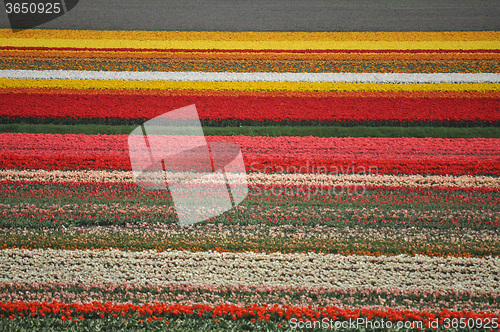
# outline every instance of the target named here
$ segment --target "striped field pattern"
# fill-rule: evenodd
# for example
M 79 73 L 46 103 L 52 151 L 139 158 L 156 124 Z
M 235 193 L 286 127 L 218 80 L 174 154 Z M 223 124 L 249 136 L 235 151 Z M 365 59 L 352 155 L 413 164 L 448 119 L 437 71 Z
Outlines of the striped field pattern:
M 340 330 L 347 320 L 391 321 L 395 330 L 426 330 L 436 321 L 443 332 L 464 320 L 471 331 L 480 324 L 495 330 L 500 316 L 500 227 L 500 33 L 496 31 L 470 32 L 335 32 L 328 33 L 27 30 L 14 34 L 9 30 L 0 30 L 0 287 L 1 327 L 28 325 L 34 329 L 56 326 L 93 329 L 97 321 L 113 329 L 150 329 L 285 330 L 315 325 Z M 145 190 L 134 185 L 126 139 L 133 128 L 160 114 L 195 103 L 204 130 L 217 132 L 206 140 L 232 142 L 241 146 L 249 187 L 249 195 L 237 208 L 190 227 L 180 227 L 169 190 Z M 216 180 L 206 178 L 195 184 L 202 190 Z M 343 135 L 319 135 L 324 130 L 336 130 Z M 363 130 L 376 132 L 378 136 L 363 135 Z M 426 135 L 412 135 L 418 130 Z

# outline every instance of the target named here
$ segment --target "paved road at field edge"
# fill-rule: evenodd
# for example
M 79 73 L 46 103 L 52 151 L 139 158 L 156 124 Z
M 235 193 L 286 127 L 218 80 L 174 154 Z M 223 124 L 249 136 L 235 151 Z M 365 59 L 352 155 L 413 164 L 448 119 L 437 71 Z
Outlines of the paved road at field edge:
M 38 27 L 52 29 L 127 30 L 169 30 L 192 31 L 421 31 L 500 30 L 500 1 L 428 0 L 413 1 L 403 0 L 278 0 L 151 0 L 144 1 L 118 0 L 99 1 L 95 0 L 81 0 L 75 8 L 66 14 Z M 10 28 L 3 3 L 0 7 L 0 28 Z

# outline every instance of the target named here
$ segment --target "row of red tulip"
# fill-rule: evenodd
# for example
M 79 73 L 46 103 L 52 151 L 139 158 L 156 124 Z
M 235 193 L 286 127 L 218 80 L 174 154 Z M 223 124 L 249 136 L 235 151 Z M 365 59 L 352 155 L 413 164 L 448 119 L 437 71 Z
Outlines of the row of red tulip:
M 237 143 L 241 147 L 247 170 L 251 172 L 267 172 L 344 174 L 351 169 L 368 174 L 375 172 L 382 174 L 400 173 L 405 174 L 437 174 L 500 175 L 500 139 L 446 139 L 424 138 L 349 138 L 285 137 L 211 136 L 206 141 L 221 141 Z M 62 135 L 40 134 L 19 134 L 5 133 L 0 135 L 0 168 L 39 169 L 131 169 L 126 135 Z
M 180 107 L 196 103 L 201 120 L 242 120 L 279 122 L 284 120 L 295 121 L 389 121 L 393 122 L 432 121 L 476 121 L 493 122 L 500 121 L 500 99 L 484 97 L 470 98 L 448 97 L 423 98 L 415 97 L 334 97 L 274 96 L 168 96 L 130 94 L 107 94 L 1 93 L 0 98 L 0 117 L 95 119 L 148 119 Z
M 384 320 L 394 322 L 404 321 L 423 322 L 427 328 L 435 320 L 442 325 L 448 320 L 462 319 L 469 324 L 479 325 L 492 328 L 498 327 L 499 314 L 483 312 L 478 313 L 465 311 L 455 312 L 446 310 L 436 313 L 418 311 L 389 309 L 383 310 L 361 308 L 351 309 L 342 309 L 335 307 L 294 307 L 286 305 L 270 305 L 266 304 L 260 305 L 254 304 L 243 307 L 232 304 L 223 304 L 213 307 L 204 304 L 186 305 L 179 304 L 169 305 L 162 303 L 135 305 L 129 303 L 125 304 L 114 304 L 110 302 L 74 303 L 68 304 L 55 301 L 51 302 L 0 302 L 1 318 L 8 317 L 12 319 L 18 316 L 43 317 L 58 317 L 64 320 L 76 317 L 81 320 L 110 316 L 114 317 L 123 316 L 127 317 L 138 316 L 150 321 L 153 317 L 160 320 L 182 316 L 207 317 L 226 317 L 234 320 L 239 319 L 277 321 L 287 320 L 298 321 L 319 321 L 326 322 L 365 319 Z

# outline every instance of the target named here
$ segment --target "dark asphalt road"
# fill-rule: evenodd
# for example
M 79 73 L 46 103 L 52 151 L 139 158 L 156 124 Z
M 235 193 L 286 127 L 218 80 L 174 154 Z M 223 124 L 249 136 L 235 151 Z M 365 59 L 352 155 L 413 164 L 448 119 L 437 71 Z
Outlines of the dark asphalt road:
M 63 16 L 42 25 L 38 28 L 59 29 L 132 30 L 256 31 L 432 31 L 455 30 L 500 30 L 500 1 L 428 0 L 421 1 L 395 0 L 366 1 L 356 0 L 183 0 L 178 1 L 164 0 L 135 1 L 129 0 L 113 0 L 101 1 L 81 0 L 75 8 Z M 10 28 L 5 8 L 2 3 L 0 17 L 0 28 Z

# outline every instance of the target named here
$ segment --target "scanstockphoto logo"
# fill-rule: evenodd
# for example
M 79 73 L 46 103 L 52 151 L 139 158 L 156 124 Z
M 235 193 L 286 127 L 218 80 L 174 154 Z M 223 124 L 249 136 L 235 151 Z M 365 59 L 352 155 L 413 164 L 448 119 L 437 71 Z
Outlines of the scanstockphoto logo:
M 179 220 L 180 225 L 188 226 L 221 214 L 238 205 L 248 195 L 248 189 L 246 171 L 240 147 L 236 144 L 225 142 L 215 142 L 207 143 L 195 105 L 191 105 L 167 112 L 148 121 L 138 127 L 129 135 L 128 142 L 130 160 L 135 181 L 138 186 L 150 190 L 161 189 L 170 191 Z
M 11 28 L 15 32 L 26 29 L 30 29 L 53 20 L 65 14 L 74 8 L 78 4 L 79 0 L 9 0 L 4 0 L 5 9 L 8 16 Z

